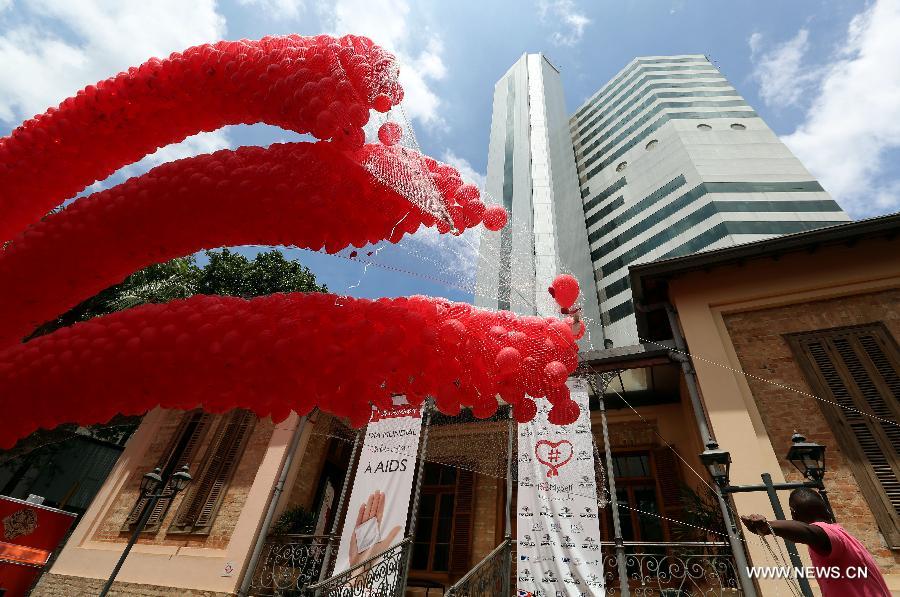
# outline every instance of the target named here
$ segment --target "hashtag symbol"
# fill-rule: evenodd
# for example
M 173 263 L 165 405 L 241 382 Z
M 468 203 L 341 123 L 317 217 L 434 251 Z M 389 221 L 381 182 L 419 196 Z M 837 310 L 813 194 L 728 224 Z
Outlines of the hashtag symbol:
M 559 460 L 560 460 L 561 454 L 560 450 L 556 448 L 554 448 L 550 450 L 549 454 L 549 458 L 550 462 L 555 462 Z

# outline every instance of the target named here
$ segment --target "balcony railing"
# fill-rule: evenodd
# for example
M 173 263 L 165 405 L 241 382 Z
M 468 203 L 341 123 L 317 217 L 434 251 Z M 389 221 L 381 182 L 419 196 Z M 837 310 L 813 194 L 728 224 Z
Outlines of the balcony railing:
M 251 583 L 251 594 L 261 596 L 293 597 L 301 595 L 310 584 L 318 581 L 327 547 L 334 537 L 329 535 L 273 535 L 268 537 Z
M 691 597 L 734 596 L 741 595 L 734 561 L 728 544 L 723 542 L 662 542 L 658 543 L 626 542 L 626 566 L 631 596 L 637 597 L 653 596 L 674 597 Z M 621 594 L 615 549 L 612 543 L 602 542 L 606 595 L 613 596 Z
M 317 597 L 400 597 L 403 593 L 406 581 L 407 568 L 412 544 L 410 538 L 406 538 L 399 544 L 378 555 L 372 557 L 324 581 L 310 585 L 304 594 Z
M 299 596 L 334 597 L 399 597 L 403 594 L 411 543 L 408 538 L 391 549 L 319 583 L 324 553 L 333 536 L 283 535 L 269 537 L 251 585 L 251 595 L 289 597 Z M 732 597 L 741 595 L 735 565 L 728 544 L 723 542 L 626 542 L 626 565 L 630 594 L 635 597 L 704 597 L 723 596 Z M 505 540 L 446 592 L 448 597 L 479 597 L 514 594 L 515 590 L 510 581 L 513 574 L 515 541 Z M 603 556 L 603 578 L 608 596 L 613 597 L 621 594 L 615 550 L 612 542 L 602 542 Z
M 512 540 L 506 539 L 446 592 L 447 597 L 493 597 L 499 595 L 511 595 L 510 581 L 512 572 L 511 568 Z

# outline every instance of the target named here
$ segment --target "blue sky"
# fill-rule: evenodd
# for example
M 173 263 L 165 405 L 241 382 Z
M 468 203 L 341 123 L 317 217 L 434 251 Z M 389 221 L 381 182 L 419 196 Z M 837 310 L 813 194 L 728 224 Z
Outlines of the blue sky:
M 573 110 L 636 55 L 699 53 L 707 54 L 785 142 L 855 219 L 900 210 L 900 70 L 895 66 L 900 47 L 900 0 L 860 1 L 813 1 L 629 0 L 601 1 L 549 0 L 428 2 L 405 0 L 296 0 L 174 1 L 0 0 L 0 135 L 85 86 L 153 56 L 220 39 L 256 38 L 269 34 L 363 33 L 395 52 L 401 60 L 406 99 L 404 103 L 424 152 L 454 164 L 476 183 L 484 177 L 494 81 L 524 52 L 543 51 L 561 69 L 569 108 Z M 335 292 L 372 296 L 422 293 L 469 299 L 473 237 L 464 244 L 430 235 L 399 248 L 388 247 L 375 256 L 380 263 L 414 275 L 297 250 L 287 252 L 311 267 Z M 165 149 L 105 181 L 108 186 L 166 160 L 227 147 L 298 139 L 274 127 L 230 127 Z

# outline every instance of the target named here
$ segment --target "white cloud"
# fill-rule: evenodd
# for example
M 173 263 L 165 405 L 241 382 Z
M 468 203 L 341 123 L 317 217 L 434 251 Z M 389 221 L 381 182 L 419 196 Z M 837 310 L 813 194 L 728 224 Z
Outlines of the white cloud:
M 900 71 L 896 64 L 900 51 L 900 0 L 880 0 L 855 17 L 851 23 L 842 49 L 833 62 L 824 68 L 820 85 L 803 122 L 783 140 L 852 216 L 863 217 L 900 209 L 900 172 L 887 161 L 889 153 L 900 148 Z
M 264 12 L 266 16 L 276 19 L 297 19 L 302 13 L 305 8 L 305 4 L 304 0 L 238 0 L 240 5 L 247 6 L 251 6 Z
M 445 77 L 446 69 L 442 58 L 443 46 L 440 38 L 429 30 L 411 22 L 410 5 L 406 0 L 331 0 L 319 3 L 319 10 L 327 26 L 338 34 L 352 33 L 366 36 L 395 54 L 400 62 L 400 81 L 404 89 L 403 107 L 408 115 L 425 125 L 437 128 L 447 128 L 446 123 L 440 113 L 441 100 L 431 86 Z
M 783 43 L 767 47 L 761 33 L 755 31 L 748 40 L 754 65 L 752 76 L 759 84 L 760 96 L 768 106 L 786 106 L 796 104 L 819 78 L 820 74 L 817 70 L 804 67 L 803 60 L 809 48 L 809 31 L 803 28 L 793 38 Z
M 214 0 L 183 1 L 179 0 L 159 0 L 152 2 L 122 2 L 118 0 L 67 0 L 63 2 L 52 0 L 33 0 L 16 5 L 26 12 L 28 25 L 16 25 L 0 34 L 0 119 L 12 125 L 57 104 L 80 89 L 155 56 L 163 56 L 199 43 L 215 41 L 225 35 L 225 19 L 217 12 Z
M 537 5 L 540 18 L 545 23 L 553 23 L 558 28 L 551 34 L 551 40 L 555 45 L 572 46 L 578 43 L 582 39 L 586 26 L 592 22 L 587 16 L 577 10 L 573 0 L 538 0 Z

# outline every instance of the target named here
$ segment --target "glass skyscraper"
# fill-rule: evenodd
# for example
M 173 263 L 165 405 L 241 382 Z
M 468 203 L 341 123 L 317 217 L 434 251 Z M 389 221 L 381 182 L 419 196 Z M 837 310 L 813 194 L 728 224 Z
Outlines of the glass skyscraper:
M 537 306 L 556 272 L 575 273 L 585 291 L 587 317 L 598 317 L 603 324 L 593 326 L 592 345 L 599 348 L 605 335 L 618 346 L 638 343 L 627 266 L 846 222 L 850 219 L 709 60 L 701 55 L 641 57 L 632 61 L 563 122 L 558 113 L 565 111 L 560 73 L 541 55 L 524 55 L 496 85 L 487 175 L 487 191 L 511 207 L 512 223 L 493 247 L 489 241 L 483 245 L 478 280 L 484 287 L 499 290 L 500 303 L 480 299 L 482 304 L 530 313 L 526 301 L 503 300 L 508 289 L 532 288 Z M 532 63 L 541 65 L 540 90 L 533 82 Z M 498 257 L 500 267 L 486 266 Z M 549 139 L 543 147 L 533 139 Z

